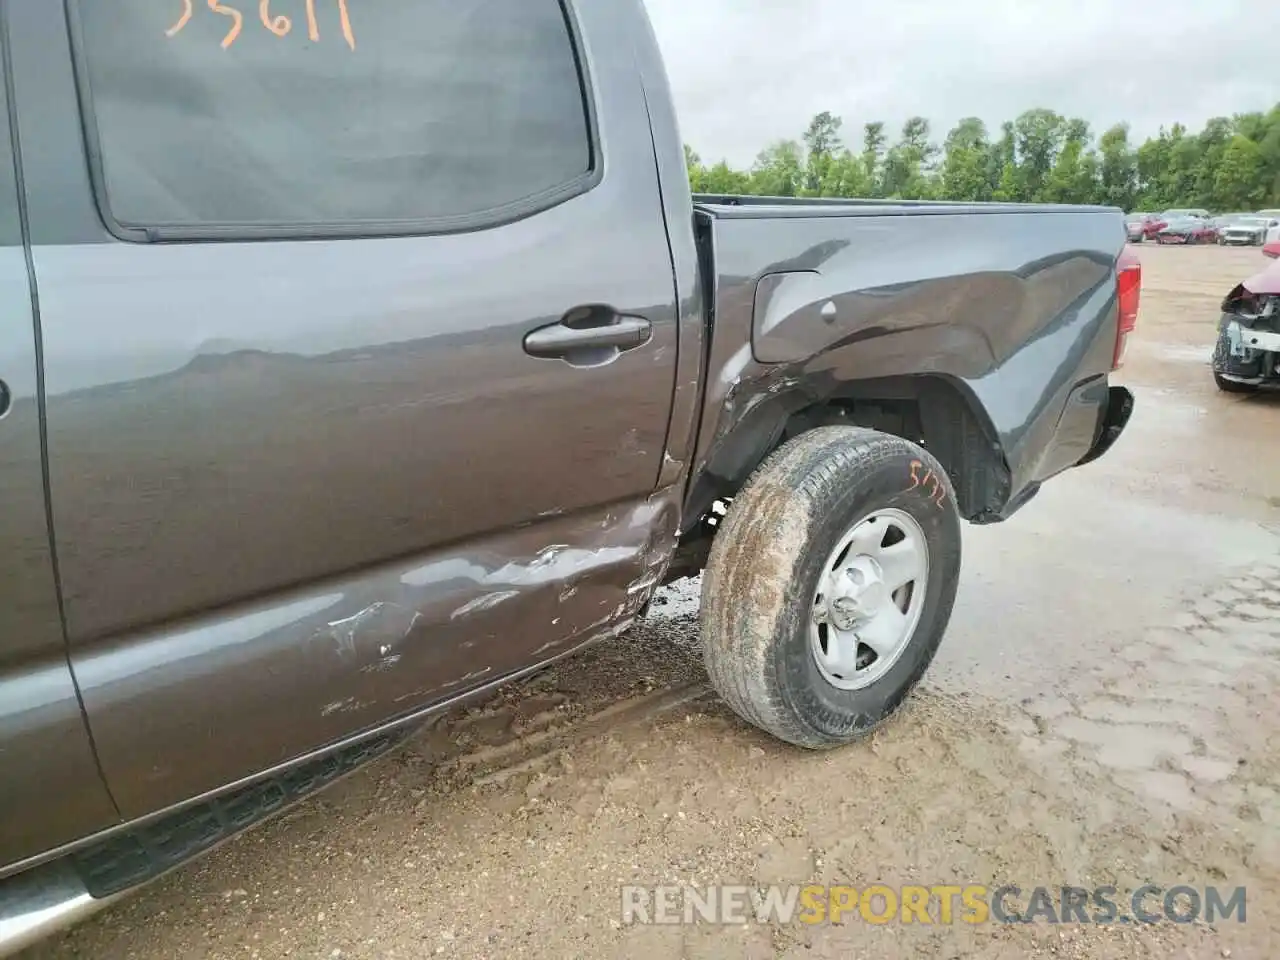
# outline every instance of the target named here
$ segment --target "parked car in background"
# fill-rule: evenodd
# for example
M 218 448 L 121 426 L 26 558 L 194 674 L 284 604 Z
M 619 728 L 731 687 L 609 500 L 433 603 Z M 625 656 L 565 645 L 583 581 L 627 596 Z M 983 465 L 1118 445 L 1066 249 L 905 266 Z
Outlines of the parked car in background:
M 1144 222 L 1142 236 L 1144 240 L 1154 240 L 1160 229 L 1166 226 L 1166 222 L 1160 214 L 1152 213 L 1133 214 L 1142 217 Z
M 1218 234 L 1218 242 L 1227 245 L 1254 245 L 1259 246 L 1264 245 L 1269 228 L 1280 226 L 1280 219 L 1270 219 L 1260 216 L 1247 216 L 1234 219 L 1225 225 L 1216 227 Z
M 1265 217 L 1269 219 L 1275 219 L 1280 220 L 1280 209 L 1271 208 L 1256 211 L 1255 216 Z
M 1264 386 L 1280 386 L 1280 260 L 1236 286 L 1224 299 L 1212 361 L 1213 376 L 1219 389 L 1229 393 L 1251 393 Z
M 1205 220 L 1211 219 L 1211 214 L 1206 210 L 1202 208 L 1189 208 L 1185 209 L 1177 208 L 1164 211 L 1158 216 L 1167 223 L 1173 220 L 1188 217 L 1193 217 Z
M 1219 214 L 1211 218 L 1211 222 L 1220 232 L 1242 220 L 1256 217 L 1258 215 L 1247 212 L 1234 212 L 1230 213 Z
M 1146 238 L 1146 230 L 1150 214 L 1137 213 L 1128 215 L 1125 219 L 1126 236 L 1129 242 L 1142 243 Z
M 1209 220 L 1193 216 L 1170 218 L 1156 234 L 1156 243 L 1167 245 L 1182 245 L 1212 243 L 1217 241 L 1218 231 Z
M 1130 217 L 1142 217 L 1146 220 L 1142 235 L 1144 240 L 1156 240 L 1161 231 L 1165 230 L 1171 223 L 1178 223 L 1188 218 L 1192 218 L 1213 224 L 1209 212 L 1202 209 L 1172 209 L 1159 213 L 1133 213 Z
M 1280 242 L 1280 225 L 1269 227 L 1264 240 L 1264 244 L 1270 244 Z

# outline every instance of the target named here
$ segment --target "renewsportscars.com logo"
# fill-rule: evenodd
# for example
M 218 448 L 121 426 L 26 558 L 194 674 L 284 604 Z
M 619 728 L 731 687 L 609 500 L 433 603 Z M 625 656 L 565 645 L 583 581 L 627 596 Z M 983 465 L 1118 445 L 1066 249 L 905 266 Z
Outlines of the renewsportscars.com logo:
M 759 887 L 724 885 L 697 887 L 673 885 L 651 886 L 626 885 L 621 888 L 621 917 L 623 924 L 808 924 L 862 922 L 873 924 L 964 924 L 1007 923 L 1095 924 L 1246 921 L 1246 888 L 1143 885 L 1124 895 L 1115 886 L 1085 887 L 1035 887 L 939 884 L 890 886 L 879 883 L 863 887 L 812 884 Z

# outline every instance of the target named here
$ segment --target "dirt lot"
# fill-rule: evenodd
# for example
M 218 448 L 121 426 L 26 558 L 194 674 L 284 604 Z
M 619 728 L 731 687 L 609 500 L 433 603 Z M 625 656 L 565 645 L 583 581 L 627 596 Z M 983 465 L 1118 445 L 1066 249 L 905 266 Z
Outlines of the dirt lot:
M 1146 247 L 1142 323 L 1124 377 L 1139 397 L 1131 430 L 1107 458 L 1055 481 L 1007 525 L 965 530 L 965 572 L 950 632 L 924 685 L 902 713 L 869 742 L 816 756 L 783 746 L 739 722 L 707 693 L 697 650 L 696 583 L 672 589 L 641 628 L 432 728 L 405 749 L 25 957 L 160 958 L 680 957 L 1275 957 L 1280 941 L 1280 401 L 1220 395 L 1207 368 L 1219 300 L 1233 284 L 1266 263 L 1256 250 Z M 1123 893 L 1144 884 L 1247 887 L 1247 922 L 1072 925 L 773 924 L 666 926 L 621 924 L 620 884 L 796 883 L 1117 886 Z

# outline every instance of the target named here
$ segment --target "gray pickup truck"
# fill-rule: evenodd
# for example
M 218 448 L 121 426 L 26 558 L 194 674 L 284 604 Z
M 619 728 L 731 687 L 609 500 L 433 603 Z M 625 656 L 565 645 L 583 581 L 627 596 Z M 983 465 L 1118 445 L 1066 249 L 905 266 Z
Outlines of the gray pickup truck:
M 863 735 L 894 710 L 928 666 L 950 617 L 960 564 L 960 523 L 1004 520 L 1052 476 L 1103 454 L 1127 425 L 1133 397 L 1109 382 L 1137 316 L 1139 268 L 1125 258 L 1122 212 L 1107 208 L 692 197 L 663 65 L 640 0 L 489 0 L 480 16 L 470 4 L 263 0 L 6 0 L 0 7 L 0 303 L 0 531 L 0 948 L 13 949 L 192 858 L 393 747 L 432 714 L 628 628 L 661 584 L 703 571 L 702 635 L 711 683 L 743 718 L 798 746 L 824 748 Z

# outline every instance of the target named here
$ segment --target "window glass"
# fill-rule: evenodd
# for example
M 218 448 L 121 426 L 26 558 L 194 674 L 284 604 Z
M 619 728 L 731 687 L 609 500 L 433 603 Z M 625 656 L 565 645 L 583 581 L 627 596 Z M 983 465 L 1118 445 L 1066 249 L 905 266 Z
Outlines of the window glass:
M 555 0 L 76 0 L 90 120 L 96 129 L 108 210 L 117 223 L 133 227 L 313 226 L 502 216 L 505 210 L 555 196 L 590 173 L 592 154 L 578 64 L 564 11 Z

